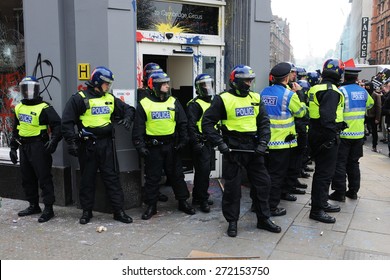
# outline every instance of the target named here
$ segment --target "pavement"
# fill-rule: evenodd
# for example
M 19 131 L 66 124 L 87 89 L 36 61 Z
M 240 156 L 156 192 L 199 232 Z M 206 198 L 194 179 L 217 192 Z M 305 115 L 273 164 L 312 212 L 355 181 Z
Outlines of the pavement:
M 387 144 L 380 143 L 378 147 L 382 153 L 371 152 L 370 137 L 368 137 L 364 150 L 364 157 L 360 160 L 361 172 L 361 187 L 357 200 L 347 199 L 345 203 L 340 202 L 341 212 L 333 214 L 338 221 L 334 224 L 325 224 L 309 219 L 311 177 L 300 181 L 309 185 L 306 195 L 299 195 L 296 202 L 281 201 L 281 206 L 287 209 L 287 216 L 271 218 L 282 227 L 282 233 L 272 233 L 256 228 L 256 215 L 250 211 L 251 202 L 248 188 L 242 185 L 241 216 L 238 225 L 238 236 L 232 239 L 226 235 L 227 223 L 221 213 L 221 199 L 222 193 L 217 181 L 213 178 L 209 190 L 214 203 L 209 214 L 202 213 L 198 210 L 196 215 L 191 216 L 177 210 L 177 204 L 169 187 L 164 187 L 161 191 L 169 196 L 169 202 L 159 202 L 157 214 L 147 221 L 140 219 L 145 208 L 141 207 L 125 211 L 135 220 L 132 224 L 123 224 L 114 220 L 111 214 L 93 212 L 94 216 L 88 225 L 80 225 L 78 221 L 82 211 L 74 206 L 54 207 L 55 217 L 47 223 L 41 224 L 37 222 L 38 215 L 21 218 L 17 216 L 17 212 L 27 207 L 26 201 L 3 198 L 1 202 L 0 215 L 0 260 L 152 260 L 185 259 L 194 256 L 206 256 L 210 258 L 217 256 L 223 256 L 228 259 L 297 260 L 390 260 L 390 159 L 388 155 Z M 107 231 L 96 232 L 98 226 L 104 226 Z

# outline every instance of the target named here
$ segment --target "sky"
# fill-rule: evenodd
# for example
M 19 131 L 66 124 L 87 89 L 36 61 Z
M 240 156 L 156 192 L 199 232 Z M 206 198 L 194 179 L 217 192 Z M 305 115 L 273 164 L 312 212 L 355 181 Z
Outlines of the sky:
M 343 30 L 344 25 L 346 21 L 352 4 L 347 0 L 271 0 L 271 6 L 273 14 L 287 20 L 290 25 L 290 40 L 294 50 L 294 56 L 297 60 L 301 60 L 310 56 L 323 58 L 329 50 L 337 48 L 337 43 Z

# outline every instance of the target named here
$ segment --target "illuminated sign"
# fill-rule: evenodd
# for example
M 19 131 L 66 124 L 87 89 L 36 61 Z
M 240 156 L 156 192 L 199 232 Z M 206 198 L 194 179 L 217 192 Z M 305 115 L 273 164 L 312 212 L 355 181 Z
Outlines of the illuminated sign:
M 368 38 L 368 32 L 369 18 L 367 17 L 362 17 L 361 39 L 360 58 L 366 58 L 367 56 Z

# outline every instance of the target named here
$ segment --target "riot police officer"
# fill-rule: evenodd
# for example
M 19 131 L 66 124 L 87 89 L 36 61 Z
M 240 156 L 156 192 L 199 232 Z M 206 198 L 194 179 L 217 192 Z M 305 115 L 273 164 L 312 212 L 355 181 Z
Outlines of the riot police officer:
M 332 205 L 327 202 L 329 191 L 329 187 L 335 171 L 339 141 L 339 133 L 343 128 L 343 118 L 344 96 L 342 92 L 337 88 L 344 73 L 344 65 L 342 61 L 337 59 L 327 59 L 323 65 L 322 78 L 320 83 L 312 87 L 309 91 L 309 104 L 310 126 L 308 138 L 312 156 L 315 162 L 315 170 L 313 176 L 311 198 L 311 205 L 310 218 L 325 223 L 335 223 L 336 219 L 326 212 L 340 212 L 340 207 L 336 205 Z
M 360 188 L 360 175 L 359 160 L 363 155 L 363 148 L 365 132 L 364 125 L 364 119 L 366 111 L 374 105 L 374 101 L 367 91 L 356 83 L 360 69 L 349 67 L 351 68 L 345 68 L 344 81 L 339 90 L 344 94 L 345 102 L 343 117 L 349 127 L 340 132 L 340 146 L 338 152 L 336 168 L 331 187 L 334 192 L 329 195 L 329 199 L 342 202 L 345 201 L 345 196 L 353 199 L 357 199 L 357 193 Z M 348 178 L 348 192 L 346 189 L 346 174 Z
M 201 211 L 206 213 L 210 212 L 210 208 L 209 203 L 213 203 L 208 199 L 209 197 L 208 191 L 212 160 L 214 161 L 214 151 L 212 146 L 203 134 L 201 124 L 204 113 L 210 106 L 211 100 L 214 93 L 214 80 L 209 74 L 200 74 L 195 79 L 195 87 L 197 96 L 187 104 L 188 129 L 189 139 L 192 150 L 192 156 L 194 167 L 194 187 L 192 192 L 193 204 L 199 204 Z
M 159 72 L 151 75 L 148 80 L 148 88 L 153 91 L 153 95 L 147 96 L 140 101 L 137 106 L 132 138 L 135 147 L 141 157 L 144 157 L 145 167 L 145 194 L 144 201 L 147 207 L 141 218 L 147 220 L 157 213 L 157 207 L 159 184 L 163 171 L 172 185 L 175 196 L 178 201 L 178 209 L 190 215 L 195 214 L 195 209 L 188 204 L 187 200 L 190 195 L 184 177 L 180 155 L 180 151 L 186 144 L 188 140 L 187 119 L 184 110 L 177 99 L 170 95 L 169 83 L 170 79 L 166 73 Z
M 34 214 L 42 213 L 38 220 L 41 223 L 49 221 L 54 216 L 53 205 L 55 201 L 54 188 L 51 171 L 52 163 L 52 156 L 62 138 L 61 131 L 61 119 L 53 107 L 44 101 L 40 95 L 40 88 L 39 83 L 35 77 L 31 76 L 26 76 L 19 84 L 21 93 L 23 98 L 19 104 L 15 107 L 15 118 L 13 130 L 13 137 L 10 144 L 11 148 L 10 155 L 11 160 L 15 165 L 18 159 L 17 150 L 19 147 L 20 155 L 20 167 L 22 179 L 22 184 L 26 198 L 30 205 L 24 210 L 18 212 L 18 216 L 26 216 Z M 42 192 L 42 200 L 45 206 L 42 212 L 39 203 L 38 184 Z M 51 134 L 49 137 L 49 128 Z
M 271 221 L 268 200 L 270 188 L 270 178 L 264 164 L 264 157 L 270 137 L 270 124 L 268 115 L 258 93 L 250 91 L 255 75 L 251 67 L 244 65 L 238 65 L 231 71 L 229 82 L 230 90 L 215 96 L 209 109 L 205 112 L 202 122 L 202 131 L 213 146 L 218 146 L 218 150 L 223 154 L 223 177 L 225 181 L 222 202 L 222 212 L 229 225 L 227 231 L 228 236 L 235 237 L 238 231 L 237 224 L 240 212 L 241 184 L 241 177 L 245 167 L 248 178 L 251 183 L 251 196 L 255 213 L 257 217 L 257 228 L 279 233 L 282 229 Z M 221 121 L 222 136 L 214 126 Z
M 79 195 L 80 203 L 83 210 L 80 220 L 80 224 L 88 224 L 92 216 L 92 210 L 94 206 L 96 173 L 99 168 L 99 170 L 114 212 L 113 218 L 124 223 L 131 223 L 132 219 L 123 211 L 124 196 L 119 177 L 118 163 L 114 147 L 115 135 L 113 124 L 113 118 L 117 117 L 122 119 L 117 123 L 124 125 L 126 129 L 130 129 L 134 115 L 135 109 L 114 96 L 110 93 L 110 89 L 114 80 L 114 75 L 108 68 L 100 66 L 94 69 L 91 75 L 91 79 L 86 83 L 87 89 L 73 94 L 67 103 L 63 112 L 62 125 L 63 136 L 68 144 L 68 153 L 73 156 L 78 157 L 80 166 L 81 177 Z M 77 126 L 77 133 L 75 133 L 75 126 Z

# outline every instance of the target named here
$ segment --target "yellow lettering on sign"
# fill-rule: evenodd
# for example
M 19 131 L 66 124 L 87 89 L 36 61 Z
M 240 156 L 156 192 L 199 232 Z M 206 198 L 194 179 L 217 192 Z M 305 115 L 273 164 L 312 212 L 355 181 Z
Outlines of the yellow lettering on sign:
M 78 79 L 81 80 L 89 80 L 90 78 L 90 64 L 88 63 L 79 63 L 78 66 Z

